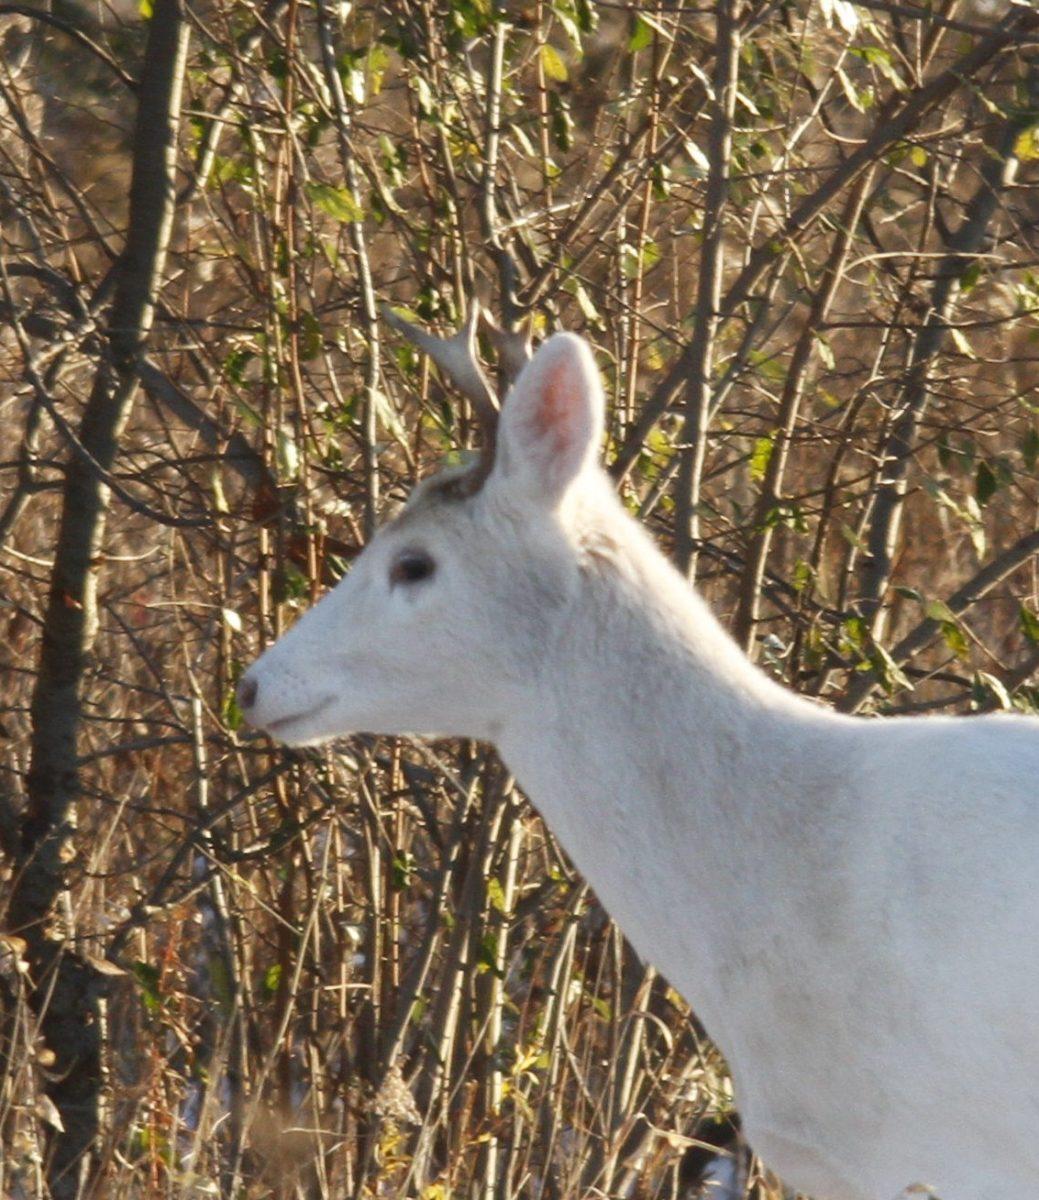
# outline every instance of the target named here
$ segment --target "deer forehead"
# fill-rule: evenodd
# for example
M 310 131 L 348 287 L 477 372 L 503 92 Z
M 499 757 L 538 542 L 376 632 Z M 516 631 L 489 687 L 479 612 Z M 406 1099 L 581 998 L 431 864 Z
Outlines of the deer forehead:
M 391 531 L 414 536 L 458 533 L 468 539 L 479 538 L 481 534 L 500 540 L 505 533 L 538 524 L 536 510 L 531 506 L 518 506 L 510 502 L 491 484 L 479 479 L 477 471 L 470 465 L 447 467 L 418 483 L 402 508 L 384 528 L 387 532 Z
M 471 507 L 475 496 L 464 486 L 471 473 L 471 468 L 464 466 L 451 466 L 443 469 L 417 483 L 392 523 L 398 527 L 460 512 Z
M 451 469 L 419 482 L 404 505 L 380 530 L 380 539 L 392 539 L 394 544 L 412 540 L 419 542 L 427 539 L 435 541 L 454 540 L 463 542 L 477 536 L 482 521 L 476 498 L 456 487 L 457 481 L 464 478 L 464 473 Z

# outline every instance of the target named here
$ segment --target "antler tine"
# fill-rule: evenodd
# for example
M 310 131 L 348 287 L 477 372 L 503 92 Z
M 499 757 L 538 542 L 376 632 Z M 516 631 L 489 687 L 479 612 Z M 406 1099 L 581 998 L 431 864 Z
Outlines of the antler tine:
M 388 323 L 421 351 L 429 355 L 448 379 L 472 404 L 483 435 L 483 443 L 477 465 L 453 483 L 454 493 L 468 496 L 479 489 L 492 470 L 495 457 L 499 408 L 493 391 L 479 362 L 476 341 L 480 312 L 479 304 L 474 299 L 464 325 L 452 336 L 445 338 L 433 336 L 399 315 L 387 306 L 383 306 L 383 314 Z
M 493 429 L 497 422 L 498 406 L 494 393 L 479 362 L 477 354 L 476 335 L 480 314 L 479 304 L 474 301 L 463 327 L 450 337 L 442 338 L 432 335 L 404 318 L 387 306 L 383 306 L 383 315 L 389 324 L 420 350 L 430 356 L 448 379 L 473 405 L 481 423 L 486 429 Z
M 481 312 L 481 319 L 499 355 L 509 382 L 513 382 L 532 355 L 529 319 L 522 321 L 517 328 L 511 330 L 503 328 L 486 312 Z

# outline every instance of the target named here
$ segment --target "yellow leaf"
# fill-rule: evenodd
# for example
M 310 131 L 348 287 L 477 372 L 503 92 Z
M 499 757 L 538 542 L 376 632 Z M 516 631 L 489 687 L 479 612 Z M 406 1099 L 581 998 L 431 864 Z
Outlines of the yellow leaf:
M 1039 145 L 1037 141 L 1035 128 L 1030 128 L 1023 131 L 1016 139 L 1013 152 L 1014 156 L 1023 161 L 1039 158 Z
M 566 82 L 568 78 L 568 70 L 559 52 L 552 46 L 547 43 L 541 47 L 541 61 L 546 77 L 556 82 Z

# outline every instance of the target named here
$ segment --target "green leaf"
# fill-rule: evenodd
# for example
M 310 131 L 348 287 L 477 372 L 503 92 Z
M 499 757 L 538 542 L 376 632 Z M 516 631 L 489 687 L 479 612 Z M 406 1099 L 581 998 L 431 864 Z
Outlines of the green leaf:
M 653 28 L 640 16 L 636 14 L 634 26 L 628 45 L 629 52 L 635 53 L 649 46 L 653 40 Z
M 268 967 L 264 975 L 263 985 L 266 991 L 273 994 L 278 990 L 282 974 L 282 964 L 276 963 Z
M 145 20 L 150 20 L 153 15 L 153 0 L 139 0 L 138 5 L 138 11 L 140 16 Z
M 868 632 L 864 619 L 855 615 L 846 619 L 842 624 L 841 628 L 848 645 L 855 650 L 862 650 L 868 639 Z
M 1001 710 L 1008 711 L 1013 708 L 1013 702 L 1003 683 L 996 677 L 986 672 L 978 671 L 974 676 L 972 683 L 972 707 L 977 709 L 989 706 L 989 702 L 994 699 Z
M 358 203 L 350 190 L 344 187 L 337 188 L 322 183 L 310 182 L 305 185 L 306 194 L 315 205 L 337 220 L 348 222 L 362 221 L 365 215 L 363 207 Z
M 975 477 L 975 496 L 979 505 L 984 506 L 991 498 L 998 488 L 999 484 L 996 474 L 987 462 L 983 461 L 978 464 Z
M 892 56 L 889 51 L 879 46 L 874 45 L 858 48 L 852 47 L 850 52 L 875 67 L 891 84 L 896 91 L 906 91 L 906 84 L 895 67 Z
M 618 248 L 622 273 L 626 279 L 635 278 L 642 271 L 651 269 L 660 259 L 660 250 L 658 244 L 647 239 L 641 247 L 641 251 L 633 244 L 626 242 L 622 243 Z
M 487 891 L 488 901 L 491 907 L 496 911 L 503 914 L 506 912 L 505 896 L 504 891 L 500 882 L 497 878 L 491 877 L 487 883 Z
M 835 72 L 844 94 L 849 104 L 860 113 L 865 113 L 865 106 L 858 91 L 850 79 L 841 67 L 837 67 Z
M 214 465 L 210 474 L 210 482 L 215 510 L 222 514 L 229 514 L 231 510 L 227 500 L 223 485 L 219 467 Z
M 371 400 L 374 405 L 379 420 L 388 433 L 401 445 L 408 445 L 408 433 L 386 394 L 378 389 L 373 389 L 370 393 Z
M 793 570 L 792 579 L 794 588 L 800 593 L 805 592 L 814 582 L 815 573 L 811 564 L 803 559 L 797 559 Z
M 320 354 L 323 347 L 323 337 L 320 325 L 314 314 L 308 310 L 304 310 L 299 316 L 300 335 L 298 343 L 300 358 L 305 361 L 313 360 Z
M 420 117 L 427 119 L 431 117 L 435 111 L 436 107 L 429 83 L 424 76 L 419 75 L 414 79 Z
M 575 12 L 572 5 L 564 3 L 552 3 L 551 8 L 553 13 L 565 32 L 574 50 L 578 55 L 582 55 L 582 45 L 581 28 Z
M 498 963 L 499 940 L 497 934 L 493 931 L 486 931 L 481 939 L 478 955 L 478 962 L 481 969 L 488 970 L 500 979 L 504 979 L 504 974 Z
M 259 411 L 239 395 L 234 395 L 234 402 L 235 407 L 243 418 L 246 423 L 257 429 L 262 429 L 264 426 L 264 421 L 262 416 Z
M 867 654 L 868 663 L 878 678 L 885 691 L 890 694 L 897 690 L 913 691 L 912 683 L 884 647 L 872 641 Z
M 952 622 L 942 622 L 941 627 L 942 636 L 947 645 L 958 658 L 965 658 L 970 650 L 965 634 L 959 624 Z
M 757 438 L 752 450 L 749 466 L 751 479 L 755 482 L 760 482 L 764 479 L 774 448 L 774 442 L 772 436 Z
M 572 293 L 586 320 L 595 328 L 601 330 L 605 328 L 603 319 L 583 284 L 575 281 L 572 287 L 565 285 Z
M 566 65 L 558 51 L 546 42 L 541 48 L 540 55 L 542 67 L 547 78 L 557 82 L 566 82 L 569 76 Z
M 859 659 L 855 669 L 863 673 L 872 671 L 888 695 L 897 690 L 913 691 L 913 685 L 885 648 L 874 640 L 864 619 L 857 616 L 847 618 L 842 624 L 840 647 L 843 653 L 856 655 Z
M 392 867 L 391 886 L 396 891 L 403 891 L 408 887 L 415 869 L 414 857 L 410 853 L 401 851 L 393 857 Z
M 343 83 L 348 94 L 353 102 L 358 106 L 363 105 L 366 99 L 366 71 L 361 67 L 354 66 L 344 73 Z
M 1022 631 L 1027 640 L 1034 645 L 1039 646 L 1039 617 L 1023 604 L 1019 607 L 1019 620 Z
M 596 29 L 598 22 L 598 13 L 591 0 L 574 0 L 574 11 L 579 27 L 583 33 L 591 33 Z
M 574 125 L 569 106 L 563 96 L 557 91 L 553 90 L 548 92 L 550 123 L 554 142 L 558 149 L 564 152 L 568 151 L 572 148 L 574 140 Z
M 980 260 L 974 260 L 965 270 L 961 276 L 959 283 L 960 289 L 963 294 L 968 294 L 976 285 L 981 275 L 982 269 Z
M 248 364 L 256 356 L 251 349 L 244 347 L 236 347 L 229 352 L 223 361 L 222 370 L 228 380 L 233 383 L 241 385 L 244 381 L 244 373 Z M 262 427 L 262 419 L 257 416 Z
M 956 616 L 944 601 L 936 599 L 927 602 L 925 606 L 925 615 L 929 618 L 936 621 L 955 624 L 957 620 Z
M 159 989 L 160 985 L 161 973 L 159 968 L 151 964 L 141 961 L 136 961 L 132 967 L 132 972 L 141 989 L 143 1002 L 147 1011 L 154 1014 L 160 1011 L 162 1007 L 162 997 Z
M 980 507 L 973 496 L 966 496 L 964 503 L 963 510 L 966 515 L 969 535 L 976 554 L 979 559 L 983 558 L 986 552 L 987 542 Z
M 775 353 L 759 350 L 752 350 L 748 357 L 757 374 L 770 383 L 776 385 L 783 383 L 787 375 L 787 368 Z
M 380 134 L 379 141 L 381 163 L 392 187 L 400 187 L 404 182 L 404 170 L 407 165 L 407 147 L 402 143 L 396 143 L 386 134 Z
M 846 542 L 853 547 L 865 553 L 868 549 L 867 544 L 855 529 L 846 523 L 841 522 L 840 531 Z
M 860 24 L 859 16 L 853 3 L 848 0 L 820 0 L 820 10 L 827 23 L 832 26 L 836 24 L 847 34 L 851 35 L 857 32 Z
M 612 1020 L 612 1009 L 608 1001 L 598 995 L 589 997 L 592 1006 L 595 1011 L 604 1021 L 608 1021 Z
M 221 713 L 221 719 L 228 730 L 235 732 L 243 725 L 244 716 L 237 702 L 235 688 L 231 687 L 224 697 Z

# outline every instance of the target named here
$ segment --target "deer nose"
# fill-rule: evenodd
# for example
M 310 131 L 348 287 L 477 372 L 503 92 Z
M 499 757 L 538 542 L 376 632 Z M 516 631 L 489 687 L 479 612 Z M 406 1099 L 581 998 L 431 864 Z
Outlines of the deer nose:
M 256 703 L 259 687 L 256 679 L 247 675 L 241 679 L 237 687 L 237 702 L 240 709 L 244 712 L 248 712 Z

